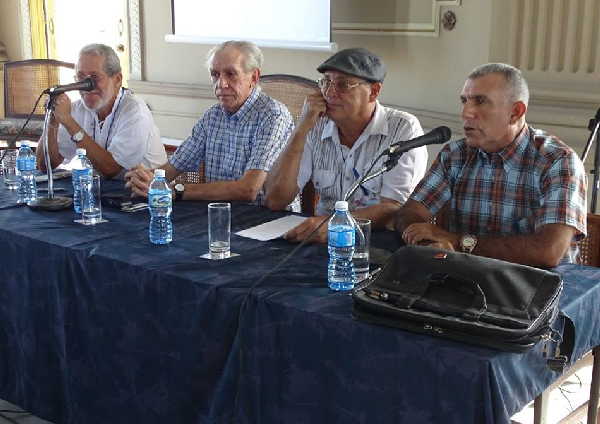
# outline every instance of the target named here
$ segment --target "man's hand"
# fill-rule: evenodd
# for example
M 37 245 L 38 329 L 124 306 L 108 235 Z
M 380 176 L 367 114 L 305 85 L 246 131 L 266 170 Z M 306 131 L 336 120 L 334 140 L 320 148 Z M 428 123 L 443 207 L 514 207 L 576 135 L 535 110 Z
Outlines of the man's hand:
M 131 189 L 132 193 L 132 197 L 136 196 L 147 197 L 150 184 L 152 180 L 154 175 L 152 170 L 144 167 L 143 165 L 138 165 L 138 166 L 126 172 L 125 177 L 126 182 L 125 187 Z
M 455 250 L 455 246 L 458 246 L 459 240 L 459 235 L 446 231 L 436 225 L 429 223 L 413 223 L 406 228 L 402 235 L 403 240 L 408 244 L 421 245 L 427 245 L 450 250 Z
M 284 236 L 285 239 L 292 242 L 299 242 L 307 238 L 321 223 L 327 219 L 328 217 L 318 216 L 316 217 L 311 217 L 306 219 L 300 224 L 286 233 Z M 310 238 L 309 242 L 327 243 L 327 225 L 323 224 L 315 234 Z
M 304 103 L 304 111 L 300 119 L 300 123 L 307 125 L 311 128 L 315 125 L 317 121 L 320 117 L 325 116 L 326 112 L 327 105 L 325 100 L 323 96 L 320 91 L 314 93 L 307 96 Z
M 66 94 L 62 93 L 54 98 L 54 104 L 53 119 L 60 124 L 66 125 L 66 123 L 72 120 L 71 113 L 71 102 L 69 98 Z

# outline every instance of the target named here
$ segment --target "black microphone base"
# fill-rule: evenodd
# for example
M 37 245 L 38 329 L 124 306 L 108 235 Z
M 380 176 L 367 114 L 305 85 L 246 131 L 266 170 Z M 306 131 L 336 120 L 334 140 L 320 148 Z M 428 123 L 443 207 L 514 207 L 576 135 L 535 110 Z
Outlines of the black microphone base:
M 28 203 L 28 205 L 31 209 L 38 210 L 52 211 L 56 211 L 69 208 L 73 202 L 72 198 L 56 196 L 52 198 L 39 198 L 34 201 Z

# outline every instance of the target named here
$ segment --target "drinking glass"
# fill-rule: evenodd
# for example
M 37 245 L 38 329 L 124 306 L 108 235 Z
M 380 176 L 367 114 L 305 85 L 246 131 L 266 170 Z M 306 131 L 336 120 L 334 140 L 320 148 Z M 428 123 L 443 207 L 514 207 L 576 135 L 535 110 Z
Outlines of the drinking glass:
M 95 175 L 91 176 L 87 175 L 80 177 L 80 196 L 82 219 L 82 223 L 85 225 L 94 225 L 102 222 L 101 195 L 100 175 Z
M 354 251 L 353 258 L 353 264 L 357 283 L 360 282 L 369 277 L 369 252 L 371 233 L 371 223 L 370 219 L 354 218 L 357 225 Z
M 208 225 L 209 247 L 209 252 L 212 259 L 224 259 L 230 257 L 230 238 L 231 216 L 231 208 L 229 203 L 210 203 L 208 206 Z
M 4 177 L 4 184 L 8 189 L 13 190 L 18 188 L 18 180 L 16 166 L 16 162 L 18 153 L 18 149 L 7 149 L 3 151 L 0 151 L 0 155 L 3 155 L 1 164 L 2 170 L 2 174 Z

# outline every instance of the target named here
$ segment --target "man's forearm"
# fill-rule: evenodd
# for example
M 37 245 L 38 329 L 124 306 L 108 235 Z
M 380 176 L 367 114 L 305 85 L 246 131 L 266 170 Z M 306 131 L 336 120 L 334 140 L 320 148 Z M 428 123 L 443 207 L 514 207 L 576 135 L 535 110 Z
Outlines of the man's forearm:
M 58 166 L 63 162 L 64 158 L 60 155 L 58 147 L 57 137 L 58 129 L 58 125 L 52 125 L 52 124 L 48 126 L 48 150 L 50 158 L 51 166 L 52 168 L 56 168 Z M 46 169 L 44 149 L 43 136 L 38 140 L 38 146 L 36 150 L 36 158 L 38 169 L 45 171 Z
M 218 200 L 253 202 L 256 198 L 256 194 L 252 190 L 236 181 L 216 181 L 216 182 L 196 184 L 186 184 L 183 199 L 186 200 L 206 200 L 211 201 Z
M 524 235 L 489 237 L 483 237 L 479 239 L 477 245 L 472 253 L 482 256 L 490 257 L 511 262 L 534 266 L 549 268 L 557 266 L 560 262 L 569 247 L 574 231 L 569 230 L 568 227 L 558 224 L 554 224 L 553 227 L 558 226 L 565 228 L 555 231 L 549 228 L 534 234 Z
M 221 200 L 251 202 L 255 201 L 258 194 L 264 182 L 266 175 L 266 171 L 254 170 L 249 170 L 242 178 L 236 181 L 218 181 L 200 184 L 186 184 L 183 196 L 183 200 Z
M 279 157 L 269 174 L 265 183 L 266 197 L 266 203 L 267 207 L 276 210 L 284 209 L 287 205 L 291 203 L 299 190 L 297 182 L 300 164 L 304 149 L 306 137 L 310 128 L 301 124 L 293 132 L 287 145 L 284 151 Z
M 409 199 L 398 211 L 395 217 L 395 230 L 401 234 L 410 224 L 417 223 L 429 222 L 431 215 L 427 209 L 424 206 L 417 202 Z
M 104 176 L 109 178 L 117 175 L 123 169 L 114 159 L 111 153 L 97 144 L 91 136 L 84 131 L 84 138 L 77 145 L 77 147 L 86 149 L 86 155 L 91 162 L 94 168 Z M 71 137 L 78 132 L 83 130 L 79 124 L 72 118 L 65 120 L 63 125 Z
M 77 147 L 86 149 L 86 155 L 91 162 L 94 168 L 104 176 L 110 178 L 116 176 L 123 168 L 116 162 L 111 153 L 97 144 L 89 135 L 85 134 L 84 139 L 77 144 Z
M 376 205 L 354 210 L 352 214 L 354 218 L 362 218 L 371 220 L 371 228 L 384 228 L 393 221 L 394 216 L 401 206 L 399 203 L 392 200 L 386 200 Z

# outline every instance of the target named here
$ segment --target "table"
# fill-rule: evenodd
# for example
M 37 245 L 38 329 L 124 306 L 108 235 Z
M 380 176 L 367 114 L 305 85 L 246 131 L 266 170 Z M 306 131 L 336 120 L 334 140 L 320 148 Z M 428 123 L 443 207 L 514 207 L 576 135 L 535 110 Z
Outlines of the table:
M 358 322 L 351 317 L 351 299 L 348 294 L 330 292 L 326 287 L 326 246 L 309 246 L 248 295 L 248 288 L 294 247 L 285 241 L 260 242 L 232 235 L 232 250 L 242 255 L 221 262 L 199 259 L 207 247 L 206 202 L 182 202 L 174 205 L 174 242 L 167 246 L 153 246 L 148 242 L 148 212 L 126 214 L 105 208 L 104 215 L 111 222 L 90 228 L 73 223 L 72 211 L 42 212 L 14 206 L 14 194 L 0 187 L 0 243 L 2 255 L 0 280 L 0 396 L 56 423 L 246 423 L 295 422 L 362 423 L 388 422 L 433 423 L 504 423 L 558 377 L 545 366 L 539 345 L 525 354 L 507 353 Z M 577 336 L 574 359 L 600 343 L 600 269 L 567 264 L 558 268 L 566 281 L 560 307 L 576 322 Z M 283 215 L 250 205 L 232 204 L 232 228 L 234 232 Z M 393 236 L 374 232 L 373 242 L 376 246 L 394 248 Z M 55 185 L 69 189 L 69 181 L 58 181 Z

